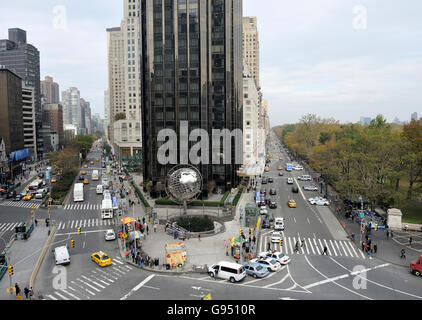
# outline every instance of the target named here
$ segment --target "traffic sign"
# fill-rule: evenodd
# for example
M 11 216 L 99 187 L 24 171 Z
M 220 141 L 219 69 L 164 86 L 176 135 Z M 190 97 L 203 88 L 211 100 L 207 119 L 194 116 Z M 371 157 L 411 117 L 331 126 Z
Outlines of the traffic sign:
M 125 233 L 122 234 L 123 239 L 126 239 L 127 238 L 127 234 Z

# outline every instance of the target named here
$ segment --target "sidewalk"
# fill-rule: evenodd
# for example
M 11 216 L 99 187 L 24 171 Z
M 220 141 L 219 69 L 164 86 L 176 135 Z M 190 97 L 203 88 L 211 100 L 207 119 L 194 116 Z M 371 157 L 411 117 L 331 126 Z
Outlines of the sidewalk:
M 21 290 L 21 295 L 25 301 L 24 288 L 29 285 L 29 280 L 46 241 L 48 237 L 48 228 L 43 224 L 39 224 L 32 232 L 28 240 L 15 240 L 7 255 L 8 263 L 9 265 L 13 266 L 12 287 L 17 282 Z M 0 282 L 0 300 L 16 300 L 16 296 L 6 292 L 6 290 L 10 285 L 10 278 L 7 271 Z
M 240 199 L 235 215 L 234 220 L 224 223 L 223 231 L 211 236 L 207 236 L 203 235 L 199 241 L 197 237 L 184 240 L 187 250 L 187 262 L 185 266 L 177 271 L 182 272 L 189 272 L 193 271 L 198 267 L 209 266 L 222 260 L 230 261 L 234 261 L 234 258 L 226 255 L 226 251 L 224 245 L 224 239 L 229 244 L 229 238 L 239 235 L 240 227 L 240 219 L 241 207 L 244 215 L 244 208 L 246 203 L 253 202 L 253 192 L 247 193 L 245 191 Z M 176 270 L 166 270 L 163 264 L 165 264 L 165 244 L 177 242 L 181 241 L 165 233 L 165 225 L 158 225 L 155 233 L 152 225 L 146 220 L 149 229 L 149 233 L 143 242 L 143 251 L 153 259 L 159 258 L 159 266 L 154 267 L 154 271 L 173 272 Z M 137 204 L 135 210 L 134 218 L 138 219 L 139 216 L 141 220 L 145 215 L 142 210 Z M 166 213 L 167 209 L 155 209 L 160 220 L 166 219 Z M 122 257 L 124 257 L 124 252 L 122 246 L 122 241 L 119 239 Z M 190 213 L 197 211 L 202 214 L 202 210 L 188 209 Z M 129 187 L 129 183 L 125 180 L 125 187 Z M 132 257 L 127 260 L 132 264 Z M 243 229 L 246 236 L 248 230 Z M 132 210 L 129 207 L 129 217 Z M 172 209 L 172 211 L 177 211 L 180 209 Z M 144 270 L 149 268 L 144 266 Z

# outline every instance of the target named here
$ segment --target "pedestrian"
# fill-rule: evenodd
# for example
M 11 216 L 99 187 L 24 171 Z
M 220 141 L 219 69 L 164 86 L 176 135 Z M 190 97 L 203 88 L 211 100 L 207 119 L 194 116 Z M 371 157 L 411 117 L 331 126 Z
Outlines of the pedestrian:
M 33 292 L 32 286 L 31 288 L 30 286 L 29 293 L 30 300 L 32 300 Z
M 158 225 L 154 224 L 154 232 L 158 231 L 157 230 L 157 226 Z
M 27 300 L 28 299 L 29 291 L 29 290 L 26 286 L 24 289 L 24 293 Z
M 403 247 L 401 250 L 401 257 L 399 258 L 403 258 L 406 259 L 405 253 L 405 249 Z
M 149 226 L 147 225 L 146 227 L 147 235 L 149 235 Z
M 267 251 L 270 251 L 271 247 L 271 245 L 269 241 L 267 244 Z
M 409 237 L 409 244 L 411 247 L 412 241 L 413 240 L 412 237 Z
M 224 238 L 224 247 L 226 247 L 226 240 Z
M 328 255 L 328 249 L 325 245 L 323 251 L 322 255 Z
M 226 244 L 225 246 L 226 252 L 226 256 L 229 256 L 228 250 L 228 246 Z
M 218 278 L 218 269 L 215 269 L 214 274 L 214 280 L 217 280 Z
M 365 246 L 365 242 L 363 240 L 361 244 L 362 251 L 364 251 Z
M 38 222 L 36 218 L 35 221 L 35 226 L 37 226 Z
M 134 264 L 135 261 L 135 255 L 132 251 L 132 260 Z
M 253 242 L 256 243 L 256 238 L 254 234 L 253 238 Z
M 390 234 L 392 240 L 393 238 L 393 231 L 391 229 Z
M 295 247 L 295 252 L 298 252 L 299 250 L 299 241 L 297 241 Z
M 366 233 L 365 238 L 366 242 L 368 242 L 368 235 Z
M 201 237 L 199 233 L 198 236 L 198 241 L 201 241 Z
M 19 288 L 18 283 L 15 283 L 15 290 L 16 296 L 20 295 L 20 286 Z
M 373 247 L 374 253 L 377 253 L 377 244 L 374 244 Z
M 386 233 L 386 237 L 388 241 L 389 238 L 389 231 L 387 228 Z
M 354 241 L 355 239 L 355 235 L 353 232 L 351 235 L 351 240 Z
M 301 247 L 304 247 L 305 243 L 305 239 L 303 238 L 301 243 Z

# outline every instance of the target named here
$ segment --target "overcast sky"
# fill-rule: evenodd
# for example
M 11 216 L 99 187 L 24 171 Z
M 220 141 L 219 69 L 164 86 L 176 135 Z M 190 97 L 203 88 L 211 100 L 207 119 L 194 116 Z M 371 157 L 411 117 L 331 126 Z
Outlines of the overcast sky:
M 244 0 L 244 16 L 258 16 L 261 52 L 261 82 L 262 90 L 269 103 L 271 125 L 297 122 L 303 114 L 314 113 L 322 117 L 332 117 L 343 122 L 357 122 L 361 116 L 373 117 L 382 112 L 391 122 L 396 116 L 401 120 L 409 120 L 412 112 L 416 111 L 422 116 L 422 6 L 422 0 L 364 0 L 360 1 L 330 0 Z M 107 87 L 106 28 L 119 26 L 123 13 L 123 0 L 69 0 L 65 1 L 49 0 L 17 0 L 2 3 L 0 14 L 0 38 L 7 38 L 7 28 L 17 27 L 27 30 L 28 42 L 35 45 L 41 52 L 41 76 L 50 75 L 59 83 L 61 91 L 73 86 L 80 88 L 82 97 L 91 102 L 92 112 L 103 115 L 104 105 L 104 91 Z M 59 20 L 65 8 L 66 26 Z

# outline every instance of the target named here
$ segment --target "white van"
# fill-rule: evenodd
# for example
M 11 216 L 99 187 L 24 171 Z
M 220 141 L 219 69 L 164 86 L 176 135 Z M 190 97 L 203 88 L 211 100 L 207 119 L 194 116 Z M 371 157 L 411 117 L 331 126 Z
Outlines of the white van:
M 97 196 L 99 194 L 103 194 L 103 186 L 104 185 L 100 184 L 99 185 L 98 184 L 96 188 L 96 192 Z
M 246 277 L 246 272 L 244 266 L 233 262 L 222 261 L 218 263 L 213 265 L 208 269 L 208 273 L 211 277 L 215 277 L 215 273 L 217 272 L 217 277 L 223 279 L 228 280 L 232 283 L 241 281 L 242 280 Z
M 56 264 L 57 265 L 65 265 L 70 263 L 70 256 L 66 246 L 62 246 L 54 249 L 54 253 Z
M 47 190 L 45 189 L 38 189 L 36 195 L 35 194 L 35 199 L 43 199 L 47 192 Z

